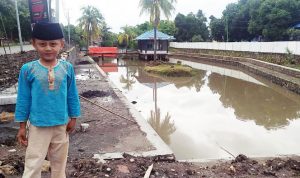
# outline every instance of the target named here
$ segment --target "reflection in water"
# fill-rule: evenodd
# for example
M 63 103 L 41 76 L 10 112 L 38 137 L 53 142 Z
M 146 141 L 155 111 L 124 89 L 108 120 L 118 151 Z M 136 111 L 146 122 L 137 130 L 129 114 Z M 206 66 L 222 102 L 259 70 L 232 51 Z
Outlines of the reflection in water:
M 119 67 L 118 73 L 109 73 L 109 77 L 112 81 L 123 93 L 128 99 L 137 101 L 136 108 L 148 121 L 165 142 L 169 145 L 178 159 L 191 159 L 222 158 L 230 156 L 224 150 L 220 149 L 220 145 L 235 155 L 242 153 L 251 156 L 272 156 L 280 154 L 299 154 L 300 141 L 300 96 L 292 94 L 288 91 L 281 88 L 274 87 L 266 82 L 236 70 L 229 69 L 203 64 L 189 62 L 188 64 L 199 69 L 197 76 L 192 77 L 178 78 L 165 77 L 157 75 L 151 75 L 143 71 L 143 63 L 124 59 L 124 63 L 130 64 L 130 67 Z M 183 60 L 183 64 L 187 63 Z
M 298 119 L 300 116 L 300 104 L 276 92 L 270 88 L 261 85 L 257 85 L 253 83 L 248 82 L 239 80 L 235 78 L 223 76 L 213 73 L 208 77 L 209 81 L 208 85 L 213 92 L 220 94 L 220 101 L 223 103 L 224 107 L 230 107 L 234 109 L 236 115 L 239 119 L 248 120 L 253 120 L 259 125 L 263 125 L 266 129 L 282 127 L 289 123 L 289 120 Z
M 205 82 L 204 76 L 205 78 L 206 74 L 206 71 L 204 71 L 198 70 L 194 76 L 190 77 L 173 77 L 163 76 L 152 74 L 147 73 L 148 76 L 153 76 L 159 78 L 163 81 L 174 84 L 176 88 L 181 89 L 179 88 L 186 87 L 190 89 L 195 88 L 197 92 L 201 92 L 200 91 Z
M 185 83 L 176 81 L 173 80 L 173 82 L 177 88 L 186 87 L 188 87 L 190 89 L 195 88 L 197 92 L 201 92 L 200 91 L 205 82 L 204 76 L 205 78 L 206 74 L 206 71 L 198 70 L 196 75 L 192 77 L 188 78 L 190 79 L 184 80 L 186 81 Z M 182 79 L 184 79 L 183 77 Z
M 128 91 L 132 89 L 132 85 L 136 82 L 134 77 L 136 72 L 135 70 L 129 70 L 129 67 L 127 67 L 126 70 L 126 79 L 123 74 L 122 76 L 121 74 L 120 81 L 121 83 L 126 84 L 123 87 L 123 88 L 128 90 Z
M 154 107 L 155 111 L 151 110 L 150 113 L 150 117 L 148 120 L 148 122 L 157 133 L 163 140 L 165 143 L 169 145 L 170 143 L 170 135 L 176 131 L 176 130 L 174 122 L 175 121 L 171 122 L 171 117 L 168 112 L 163 121 L 161 121 L 161 113 L 159 107 L 158 109 L 157 100 L 158 102 L 157 96 L 158 98 L 157 91 L 157 83 L 156 78 L 153 78 L 153 93 Z
M 152 127 L 158 134 L 163 140 L 166 144 L 170 144 L 170 135 L 176 131 L 175 125 L 173 120 L 173 123 L 170 119 L 172 118 L 171 117 L 168 112 L 162 122 L 161 119 L 160 109 L 158 107 L 157 112 L 151 110 L 150 119 L 149 117 L 148 122 Z

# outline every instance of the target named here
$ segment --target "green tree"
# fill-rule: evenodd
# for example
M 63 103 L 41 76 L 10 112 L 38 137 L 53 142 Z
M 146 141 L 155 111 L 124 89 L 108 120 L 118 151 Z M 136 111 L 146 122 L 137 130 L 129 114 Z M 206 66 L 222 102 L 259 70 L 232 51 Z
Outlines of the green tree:
M 113 46 L 117 46 L 118 37 L 117 34 L 110 31 L 111 28 L 106 25 L 108 24 L 104 23 L 102 29 L 102 42 L 101 46 L 109 46 L 109 47 Z
M 295 40 L 299 41 L 300 39 L 300 30 L 298 29 L 291 28 L 287 30 L 287 34 L 289 35 L 290 39 L 291 40 Z
M 79 19 L 79 27 L 83 30 L 84 36 L 85 36 L 87 41 L 87 45 L 90 45 L 93 39 L 96 39 L 100 37 L 102 28 L 103 28 L 105 22 L 103 17 L 99 10 L 96 8 L 92 6 L 89 6 L 81 8 L 82 12 L 82 16 Z
M 172 11 L 176 10 L 175 9 L 173 5 L 174 2 L 176 2 L 176 0 L 140 0 L 139 4 L 141 8 L 141 14 L 146 13 L 148 13 L 150 16 L 150 23 L 151 21 L 154 27 L 154 60 L 156 60 L 156 46 L 157 36 L 156 38 L 157 33 L 157 29 L 158 25 L 159 25 L 161 12 L 163 12 L 163 13 L 168 20 L 171 15 Z
M 250 18 L 248 26 L 248 29 L 249 33 L 257 37 L 261 35 L 262 27 L 260 22 L 258 22 L 262 19 L 259 16 L 259 8 L 262 1 L 263 0 L 251 0 L 253 1 L 248 1 L 247 6 L 248 4 L 249 10 L 249 14 Z
M 128 37 L 128 47 L 131 49 L 136 48 L 137 44 L 135 43 L 137 42 L 133 40 L 137 37 L 137 32 L 136 27 L 132 26 L 127 26 L 127 25 L 121 28 Z
M 204 39 L 201 41 L 207 41 L 209 38 L 209 32 L 206 24 L 207 20 L 207 18 L 206 18 L 201 10 L 200 10 L 196 13 L 198 14 L 189 13 L 186 17 L 182 14 L 178 13 L 175 19 L 175 25 L 177 29 L 177 34 L 176 32 L 175 37 L 179 42 L 184 41 L 192 41 L 193 37 L 195 38 L 193 39 Z
M 3 1 L 4 0 L 0 1 L 0 19 L 0 37 L 6 37 L 7 34 L 8 39 L 13 40 L 18 40 L 18 33 L 17 22 L 16 17 L 15 4 L 14 0 L 9 0 Z M 26 0 L 19 0 L 18 6 L 20 23 L 21 28 L 22 32 L 22 36 L 23 40 L 30 40 L 31 36 L 30 13 L 29 15 L 28 1 Z M 3 24 L 2 26 L 2 22 L 3 20 Z M 4 24 L 4 29 L 3 27 Z
M 125 33 L 120 33 L 118 36 L 118 45 L 121 47 L 126 49 L 127 50 L 129 43 L 129 35 Z
M 213 16 L 208 17 L 210 18 L 210 22 L 209 26 L 211 34 L 211 39 L 217 41 L 224 41 L 225 33 L 225 27 L 224 23 L 222 19 L 219 19 Z
M 252 19 L 252 23 L 257 25 L 254 27 L 263 35 L 264 39 L 268 41 L 279 40 L 288 40 L 289 37 L 287 32 L 289 27 L 293 26 L 294 23 L 300 21 L 300 15 L 299 11 L 300 7 L 300 1 L 298 0 L 265 0 L 263 1 L 262 1 L 258 11 L 258 15 L 256 19 Z
M 152 29 L 153 29 L 153 25 L 149 22 L 148 21 L 141 24 L 136 25 L 136 32 L 137 36 L 141 35 L 143 33 Z
M 201 35 L 194 35 L 192 38 L 192 42 L 203 42 L 204 41 Z
M 226 42 L 227 40 L 227 29 L 228 31 L 228 41 L 249 41 L 253 39 L 254 35 L 250 34 L 248 30 L 248 27 L 250 19 L 250 15 L 249 0 L 241 0 L 237 2 L 239 3 L 233 3 L 229 4 L 223 12 L 223 15 L 222 19 L 224 23 L 225 28 L 225 32 Z
M 71 44 L 79 44 L 80 47 L 86 46 L 86 44 L 82 38 L 80 37 L 83 35 L 83 31 L 79 26 L 75 26 L 71 24 L 70 25 L 70 36 Z M 68 42 L 68 26 L 63 26 L 64 37 L 65 37 L 66 42 Z
M 158 30 L 169 35 L 174 36 L 176 32 L 176 27 L 174 22 L 169 20 L 161 20 L 161 21 L 158 27 Z

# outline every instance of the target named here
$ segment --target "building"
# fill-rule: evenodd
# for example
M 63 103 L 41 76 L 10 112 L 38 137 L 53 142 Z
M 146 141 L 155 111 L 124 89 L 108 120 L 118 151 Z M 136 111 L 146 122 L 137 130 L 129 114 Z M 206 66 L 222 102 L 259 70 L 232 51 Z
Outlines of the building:
M 144 59 L 153 59 L 154 53 L 154 30 L 150 30 L 142 34 L 135 39 L 136 40 L 138 41 L 138 46 L 139 58 Z M 168 49 L 169 47 L 169 43 L 170 41 L 176 39 L 172 36 L 170 36 L 157 30 L 157 52 L 156 52 L 158 60 L 159 59 L 165 59 L 169 51 Z

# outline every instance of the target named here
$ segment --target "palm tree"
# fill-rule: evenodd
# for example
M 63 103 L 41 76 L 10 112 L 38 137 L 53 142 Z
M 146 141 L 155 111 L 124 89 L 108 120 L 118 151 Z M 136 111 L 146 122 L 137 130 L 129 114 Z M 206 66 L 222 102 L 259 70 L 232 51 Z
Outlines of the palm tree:
M 120 33 L 122 34 L 119 34 L 118 38 L 118 42 L 119 46 L 127 48 L 126 49 L 126 53 L 127 51 L 127 50 L 129 42 L 129 35 L 125 33 Z
M 150 16 L 150 20 L 154 27 L 154 60 L 156 60 L 156 47 L 157 47 L 156 43 L 157 39 L 157 28 L 159 24 L 160 20 L 160 19 L 161 10 L 167 19 L 171 16 L 171 12 L 175 10 L 174 6 L 173 5 L 174 2 L 177 2 L 177 0 L 140 0 L 139 5 L 141 8 L 141 13 L 139 14 L 148 13 Z
M 102 15 L 98 9 L 92 6 L 89 6 L 81 8 L 82 14 L 82 16 L 78 19 L 79 23 L 79 27 L 83 29 L 84 35 L 86 36 L 87 40 L 87 45 L 88 47 L 91 43 L 92 39 L 96 39 L 100 37 L 102 27 L 103 27 L 105 23 L 104 19 Z
M 121 46 L 125 46 L 126 48 L 126 53 L 128 47 L 131 48 L 133 47 L 133 40 L 137 35 L 135 27 L 126 25 L 127 26 L 125 26 L 121 28 L 124 32 L 119 35 L 118 38 L 118 42 Z

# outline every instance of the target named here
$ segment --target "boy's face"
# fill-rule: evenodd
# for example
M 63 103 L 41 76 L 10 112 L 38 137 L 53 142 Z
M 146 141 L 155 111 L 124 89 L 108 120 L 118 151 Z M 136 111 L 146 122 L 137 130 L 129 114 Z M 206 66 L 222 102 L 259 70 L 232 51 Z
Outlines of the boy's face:
M 58 54 L 63 47 L 64 46 L 64 42 L 63 39 L 53 40 L 45 40 L 33 39 L 32 43 L 34 47 L 37 51 L 41 59 L 42 59 L 46 61 L 51 61 L 56 60 L 56 58 Z

